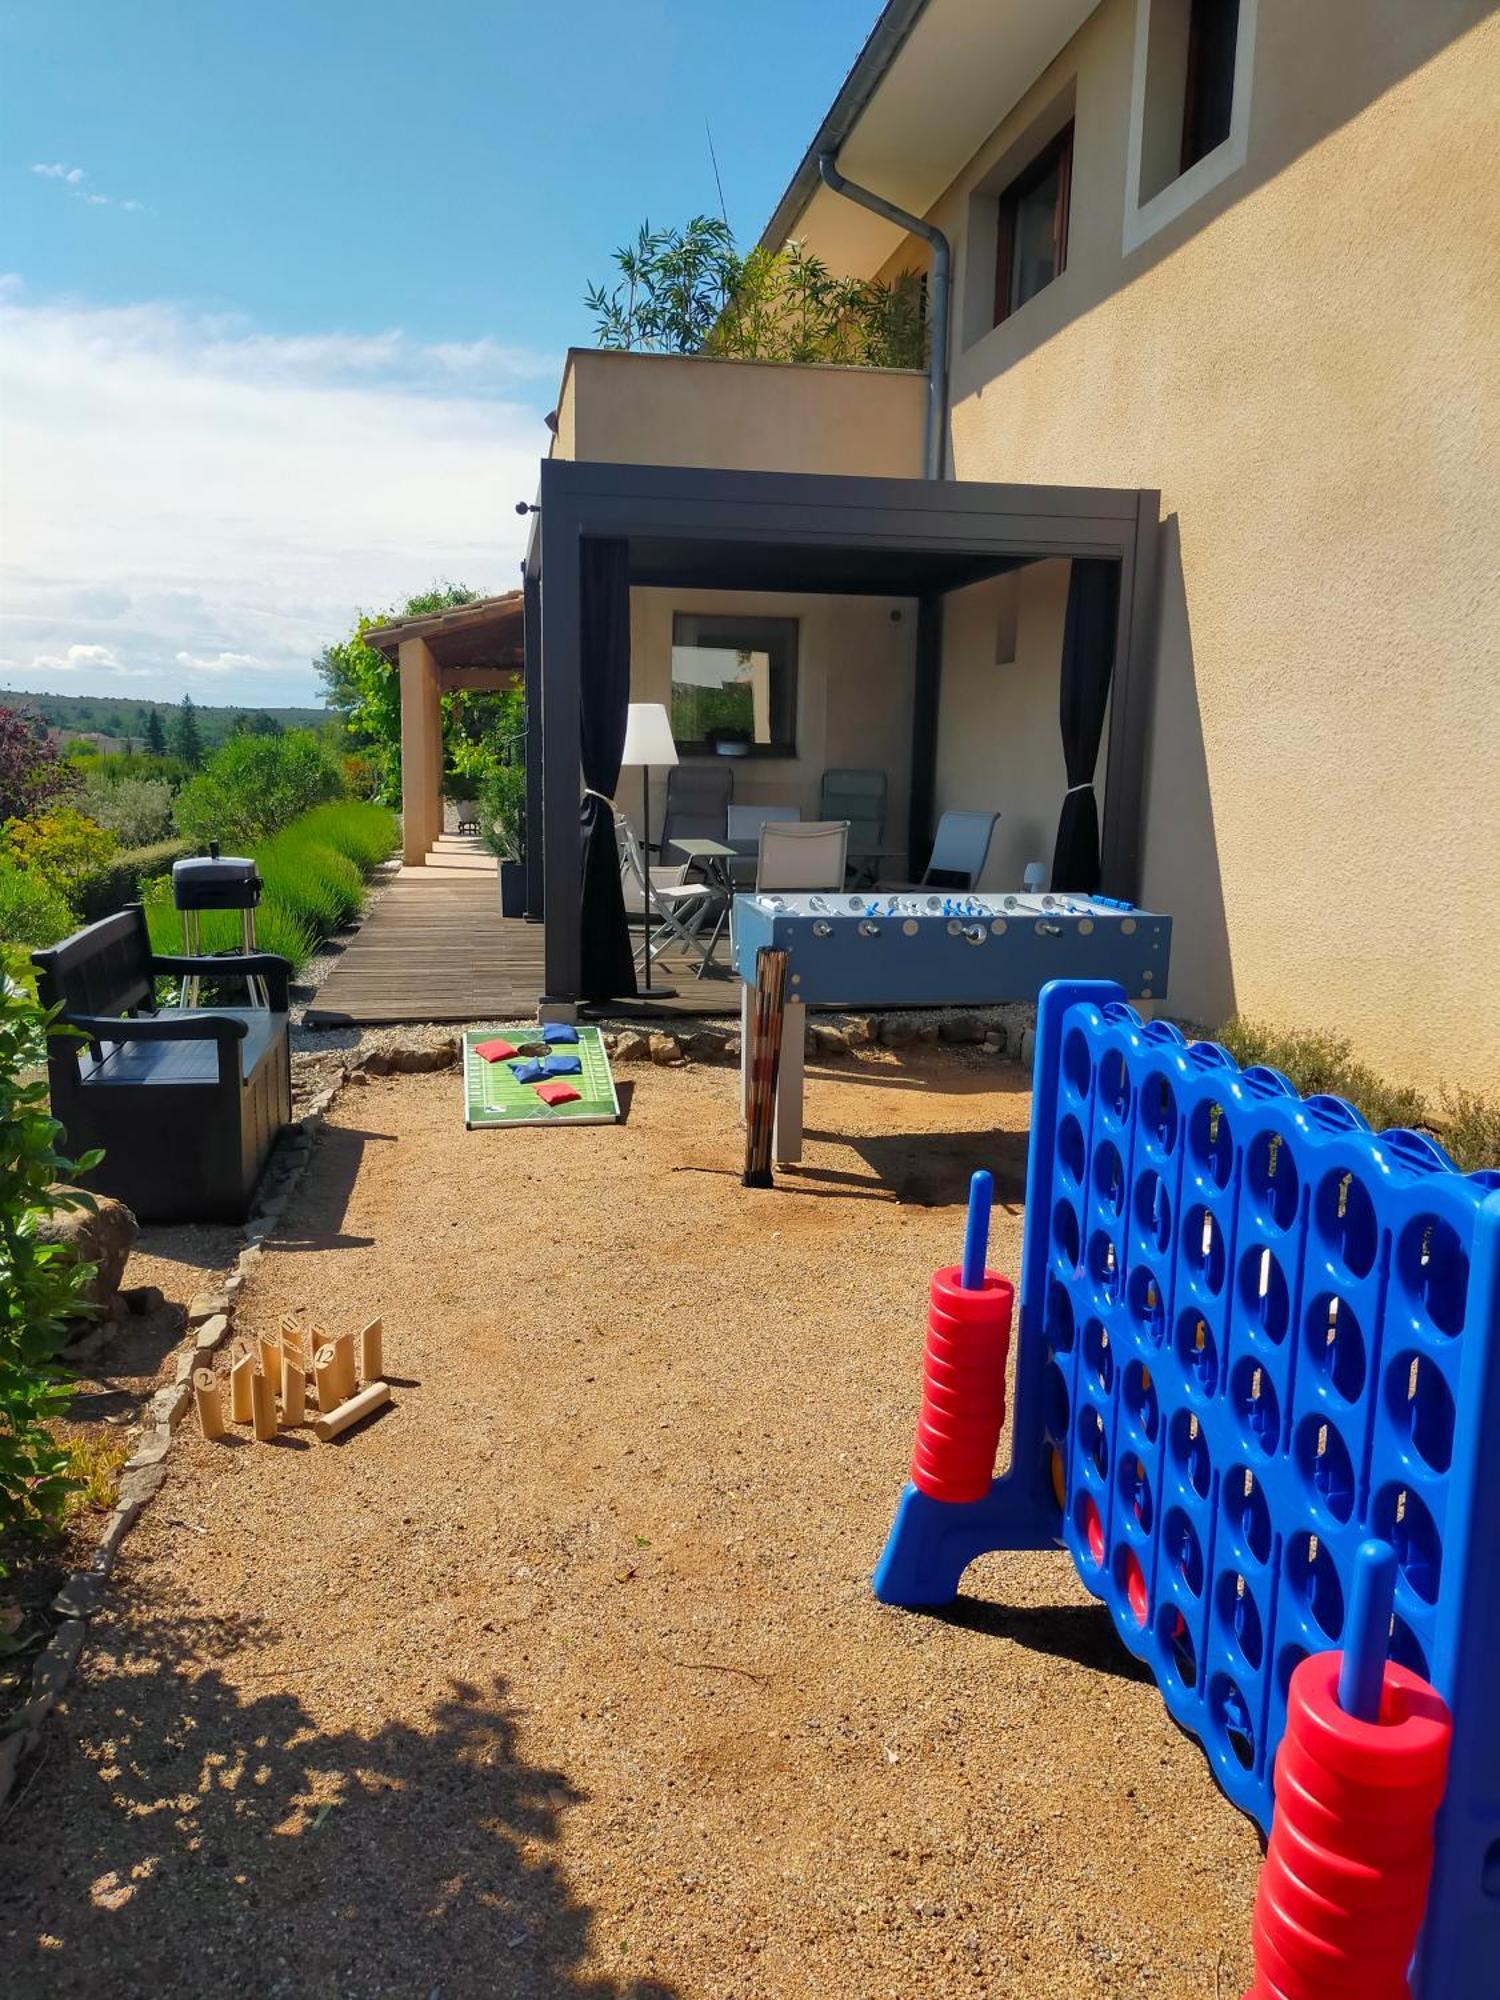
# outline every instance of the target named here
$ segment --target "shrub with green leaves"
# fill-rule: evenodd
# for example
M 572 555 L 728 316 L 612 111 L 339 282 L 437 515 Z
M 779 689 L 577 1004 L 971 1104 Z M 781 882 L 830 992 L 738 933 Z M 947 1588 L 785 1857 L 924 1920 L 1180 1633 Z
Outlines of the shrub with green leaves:
M 1500 1168 L 1500 1100 L 1462 1089 L 1445 1088 L 1440 1092 L 1442 1107 L 1441 1140 L 1453 1159 L 1467 1171 L 1483 1168 Z
M 36 1232 L 39 1219 L 87 1200 L 61 1193 L 58 1187 L 97 1164 L 97 1153 L 72 1162 L 58 1151 L 61 1127 L 49 1114 L 44 1076 L 33 1067 L 46 1018 L 33 996 L 0 980 L 0 1540 L 19 1531 L 40 1532 L 60 1524 L 73 1483 L 67 1474 L 68 1455 L 48 1427 L 67 1409 L 67 1379 L 57 1364 L 67 1321 L 85 1313 L 83 1295 L 95 1268 L 75 1261 L 68 1247 L 40 1241 Z
M 11 818 L 0 831 L 0 847 L 9 857 L 32 874 L 45 878 L 69 898 L 76 881 L 100 867 L 114 853 L 117 843 L 115 837 L 70 804 L 30 817 Z
M 348 640 L 327 647 L 315 666 L 325 685 L 325 701 L 336 713 L 350 746 L 366 755 L 374 768 L 374 788 L 388 804 L 399 805 L 401 798 L 401 704 L 399 667 L 369 644 L 366 635 L 374 627 L 397 619 L 430 615 L 472 603 L 477 593 L 464 586 L 443 582 L 379 614 L 362 614 Z M 454 697 L 444 697 L 445 725 Z
M 359 914 L 363 875 L 355 864 L 326 843 L 307 836 L 298 827 L 265 844 L 255 856 L 267 896 L 303 920 L 318 937 L 326 936 Z
M 1414 1087 L 1391 1085 L 1353 1057 L 1352 1042 L 1332 1031 L 1283 1028 L 1235 1016 L 1213 1033 L 1242 1066 L 1262 1065 L 1282 1073 L 1302 1095 L 1336 1095 L 1353 1104 L 1376 1131 L 1399 1128 L 1433 1131 L 1461 1172 L 1500 1167 L 1500 1103 L 1473 1092 L 1442 1090 L 1442 1109 L 1436 1112 L 1427 1098 Z
M 72 900 L 80 922 L 90 923 L 112 914 L 145 895 L 148 885 L 169 873 L 174 862 L 190 853 L 190 843 L 180 839 L 166 839 L 143 847 L 120 849 L 99 869 L 81 878 L 73 887 Z
M 51 945 L 67 935 L 75 926 L 73 913 L 64 894 L 52 881 L 23 867 L 6 853 L 0 853 L 0 947 L 35 949 Z
M 126 848 L 141 848 L 166 839 L 172 834 L 173 787 L 164 779 L 141 778 L 87 783 L 81 801 L 82 808 Z
M 241 850 L 260 838 L 285 828 L 311 808 L 341 795 L 344 781 L 338 763 L 318 737 L 309 731 L 289 731 L 275 737 L 244 735 L 229 739 L 178 795 L 174 811 L 177 825 L 184 837 L 201 847 L 216 839 L 229 851 Z
M 613 254 L 620 281 L 610 290 L 596 284 L 587 291 L 584 304 L 595 316 L 595 337 L 602 348 L 720 356 L 772 361 L 918 369 L 927 365 L 928 335 L 921 276 L 906 270 L 890 280 L 843 278 L 797 241 L 773 251 L 758 246 L 740 253 L 729 225 L 718 217 L 696 216 L 681 228 L 656 229 L 643 223 L 634 241 Z
M 166 783 L 173 792 L 193 774 L 175 757 L 142 752 L 126 755 L 116 752 L 101 752 L 76 744 L 70 747 L 67 762 L 81 780 L 88 799 L 93 801 L 99 793 L 119 786 L 141 782 Z
M 479 798 L 482 835 L 486 845 L 498 859 L 524 861 L 526 857 L 526 798 L 527 780 L 524 765 L 499 765 L 487 774 L 480 784 Z
M 365 875 L 390 857 L 399 839 L 400 825 L 397 815 L 385 805 L 364 801 L 342 801 L 309 811 L 292 831 L 324 843 L 354 862 Z

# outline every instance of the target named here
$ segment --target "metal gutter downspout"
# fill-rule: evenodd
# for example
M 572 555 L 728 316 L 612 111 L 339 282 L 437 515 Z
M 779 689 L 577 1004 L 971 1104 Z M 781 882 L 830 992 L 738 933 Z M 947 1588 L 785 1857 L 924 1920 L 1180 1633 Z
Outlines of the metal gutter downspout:
M 951 282 L 951 246 L 945 234 L 935 226 L 841 175 L 832 152 L 823 152 L 818 159 L 819 178 L 826 187 L 926 241 L 934 252 L 928 298 L 930 347 L 924 451 L 924 476 L 932 481 L 944 478 L 949 369 L 948 334 Z

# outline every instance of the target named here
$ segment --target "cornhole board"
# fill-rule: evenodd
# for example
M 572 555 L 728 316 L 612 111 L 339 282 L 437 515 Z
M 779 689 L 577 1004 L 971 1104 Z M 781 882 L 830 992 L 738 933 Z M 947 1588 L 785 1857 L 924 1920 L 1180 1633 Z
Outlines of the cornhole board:
M 598 1027 L 578 1026 L 578 1043 L 556 1053 L 577 1053 L 582 1065 L 580 1075 L 565 1079 L 581 1092 L 577 1100 L 551 1107 L 541 1100 L 532 1086 L 516 1082 L 508 1061 L 488 1062 L 475 1051 L 478 1045 L 498 1038 L 519 1046 L 541 1040 L 535 1022 L 481 1027 L 464 1031 L 463 1079 L 466 1129 L 478 1129 L 507 1126 L 617 1123 L 620 1109 L 609 1061 Z

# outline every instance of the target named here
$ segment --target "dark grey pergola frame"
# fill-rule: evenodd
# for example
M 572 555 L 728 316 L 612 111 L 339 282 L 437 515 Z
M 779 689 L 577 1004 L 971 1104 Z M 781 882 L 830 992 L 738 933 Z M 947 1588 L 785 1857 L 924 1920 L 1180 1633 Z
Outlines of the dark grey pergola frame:
M 525 676 L 528 730 L 528 914 L 545 918 L 545 1002 L 556 1006 L 577 1000 L 580 969 L 581 859 L 580 815 L 581 545 L 589 536 L 694 548 L 691 577 L 632 562 L 632 582 L 744 589 L 853 590 L 840 576 L 840 558 L 864 562 L 863 594 L 918 595 L 909 844 L 914 871 L 925 858 L 932 831 L 944 594 L 964 582 L 1046 557 L 1095 557 L 1120 563 L 1120 586 L 1101 839 L 1103 893 L 1134 901 L 1138 895 L 1160 497 L 1154 490 L 1024 486 L 547 460 L 541 467 L 540 506 L 524 566 Z M 944 564 L 942 586 L 917 594 L 898 581 L 884 589 L 868 580 L 868 565 L 884 551 L 895 573 L 911 562 Z M 777 551 L 797 550 L 797 581 L 775 581 Z M 765 552 L 764 581 L 745 582 L 757 550 Z M 713 584 L 713 550 L 721 551 L 726 582 Z

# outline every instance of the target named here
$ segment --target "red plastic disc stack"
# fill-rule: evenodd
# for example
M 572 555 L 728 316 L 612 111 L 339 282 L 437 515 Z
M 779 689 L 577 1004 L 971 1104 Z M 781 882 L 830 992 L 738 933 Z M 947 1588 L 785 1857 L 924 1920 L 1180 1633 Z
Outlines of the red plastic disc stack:
M 965 1502 L 981 1499 L 989 1493 L 1005 1406 L 1005 1374 L 1014 1305 L 1014 1287 L 1005 1277 L 986 1271 L 981 1287 L 965 1289 L 957 1266 L 939 1270 L 932 1279 L 924 1363 L 923 1392 L 911 1465 L 911 1479 L 920 1491 L 940 1501 Z
M 1421 1678 L 1390 1662 L 1385 1666 L 1379 1722 L 1367 1723 L 1344 1713 L 1337 1699 L 1341 1654 L 1325 1652 L 1301 1661 L 1290 1682 L 1286 1731 L 1275 1761 L 1275 1815 L 1256 1900 L 1254 1935 L 1257 1976 L 1247 2000 L 1409 2000 L 1408 1970 L 1422 1923 L 1433 1856 L 1433 1824 L 1446 1779 L 1452 1720 L 1440 1696 Z

